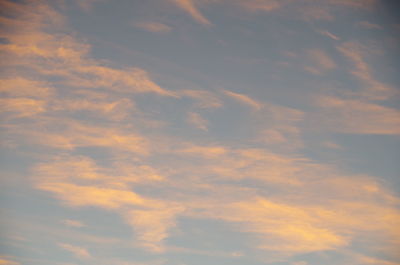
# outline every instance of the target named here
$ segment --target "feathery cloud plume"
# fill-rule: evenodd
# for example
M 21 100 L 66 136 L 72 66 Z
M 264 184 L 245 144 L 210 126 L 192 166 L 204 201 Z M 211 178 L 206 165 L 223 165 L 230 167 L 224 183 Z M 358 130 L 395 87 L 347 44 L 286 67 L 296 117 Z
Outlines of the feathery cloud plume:
M 244 104 L 249 106 L 255 110 L 259 110 L 263 107 L 262 103 L 259 102 L 246 95 L 230 91 L 226 90 L 223 90 L 223 93 L 228 96 L 234 99 L 240 103 Z
M 171 27 L 162 23 L 156 22 L 142 22 L 138 23 L 133 24 L 137 27 L 150 32 L 159 33 L 166 33 L 171 31 L 172 29 Z
M 82 259 L 86 259 L 91 258 L 91 256 L 87 249 L 83 248 L 84 247 L 75 246 L 70 244 L 64 243 L 59 243 L 58 246 L 70 252 L 75 256 L 78 258 Z
M 212 25 L 210 21 L 205 17 L 203 15 L 199 10 L 196 4 L 193 0 L 170 0 L 172 1 L 179 7 L 183 10 L 185 11 L 197 21 L 199 23 L 208 26 Z

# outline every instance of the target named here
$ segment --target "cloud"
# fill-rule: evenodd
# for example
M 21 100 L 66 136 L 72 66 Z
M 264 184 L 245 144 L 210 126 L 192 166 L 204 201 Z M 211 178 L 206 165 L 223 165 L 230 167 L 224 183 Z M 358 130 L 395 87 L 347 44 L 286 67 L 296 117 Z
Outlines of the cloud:
M 41 100 L 37 100 L 28 98 L 4 98 L 0 100 L 0 113 L 8 114 L 9 118 L 19 118 L 32 116 L 36 115 L 45 111 L 45 102 Z
M 91 258 L 91 256 L 87 249 L 80 247 L 64 243 L 60 243 L 57 245 L 61 248 L 70 252 L 75 256 L 78 258 L 82 259 L 86 259 Z
M 351 68 L 350 73 L 355 77 L 361 82 L 363 86 L 360 92 L 361 96 L 371 100 L 386 100 L 393 95 L 397 92 L 393 88 L 377 80 L 373 77 L 372 70 L 370 66 L 366 61 L 367 54 L 373 54 L 378 52 L 372 48 L 369 48 L 356 42 L 347 42 L 342 44 L 337 47 L 338 51 L 340 52 L 353 64 Z
M 87 98 L 83 98 L 77 99 L 78 98 L 70 99 L 67 98 L 63 99 L 55 99 L 52 103 L 50 110 L 56 112 L 79 112 L 83 113 L 85 112 L 90 113 L 96 115 L 102 114 L 104 118 L 108 118 L 115 121 L 122 120 L 126 119 L 129 114 L 134 109 L 132 101 L 128 99 L 121 99 L 113 101 L 101 100 L 97 99 L 93 100 Z
M 336 97 L 318 97 L 316 100 L 316 104 L 323 109 L 323 112 L 315 115 L 320 125 L 332 131 L 344 133 L 367 134 L 384 134 L 388 135 L 400 133 L 400 112 L 399 110 L 360 100 L 343 99 Z
M 184 210 L 183 208 L 178 206 L 172 206 L 164 205 L 167 206 L 160 209 L 152 210 L 132 210 L 124 213 L 124 218 L 128 224 L 130 224 L 138 236 L 139 244 L 143 247 L 153 252 L 163 252 L 166 250 L 163 244 L 164 240 L 170 236 L 169 231 L 171 228 L 176 226 L 176 215 Z
M 92 10 L 95 4 L 99 2 L 103 1 L 105 0 L 75 0 L 75 1 L 80 8 L 85 11 L 88 12 Z
M 374 8 L 377 1 L 373 0 L 364 1 L 360 0 L 329 0 L 321 2 L 317 2 L 313 0 L 302 0 L 298 1 L 288 0 L 282 0 L 278 1 L 274 0 L 249 0 L 247 1 L 232 1 L 241 7 L 247 10 L 255 12 L 275 12 L 287 16 L 308 21 L 311 20 L 324 20 L 331 21 L 335 19 L 334 14 L 340 9 L 349 9 L 349 8 L 365 10 L 370 10 Z
M 398 265 L 398 263 L 396 262 L 386 260 L 377 258 L 369 257 L 365 255 L 353 253 L 347 254 L 355 261 L 357 265 L 371 264 L 388 265 Z
M 326 142 L 322 142 L 321 145 L 322 146 L 326 148 L 333 149 L 343 149 L 344 147 L 336 143 L 328 141 L 324 141 Z
M 220 108 L 223 104 L 216 94 L 209 91 L 201 90 L 183 90 L 178 94 L 182 96 L 191 98 L 195 100 L 196 102 L 194 106 L 194 107 L 198 108 L 207 109 Z
M 310 65 L 305 66 L 305 70 L 306 70 L 311 73 L 319 75 L 327 72 L 336 68 L 336 64 L 333 60 L 327 53 L 322 50 L 318 49 L 311 49 L 306 52 L 307 59 L 310 63 Z
M 199 23 L 204 25 L 208 26 L 212 25 L 210 21 L 205 17 L 202 14 L 197 7 L 195 2 L 192 0 L 170 0 L 174 3 L 180 8 L 189 14 L 195 20 Z
M 171 235 L 171 229 L 177 225 L 176 220 L 177 216 L 216 219 L 226 222 L 233 229 L 248 233 L 255 240 L 250 246 L 255 246 L 261 250 L 282 253 L 279 255 L 288 256 L 313 251 L 332 250 L 346 246 L 354 239 L 362 235 L 379 233 L 389 236 L 396 234 L 394 225 L 400 216 L 395 207 L 396 200 L 392 198 L 387 190 L 369 177 L 341 175 L 330 166 L 316 163 L 303 157 L 281 155 L 261 149 L 231 149 L 215 146 L 188 146 L 174 153 L 168 153 L 169 157 L 177 156 L 179 163 L 175 164 L 171 159 L 165 160 L 167 171 L 173 174 L 157 185 L 157 181 L 146 187 L 155 189 L 162 193 L 162 199 L 147 198 L 132 191 L 129 178 L 125 173 L 135 171 L 128 168 L 119 172 L 120 167 L 117 163 L 113 169 L 97 167 L 94 177 L 84 172 L 94 172 L 86 168 L 96 168 L 95 164 L 91 164 L 83 158 L 76 159 L 73 165 L 54 164 L 58 171 L 51 169 L 51 164 L 39 166 L 36 180 L 39 188 L 49 191 L 68 204 L 75 207 L 94 206 L 115 211 L 131 226 L 135 233 L 135 241 L 138 245 L 152 252 L 160 252 L 168 250 L 164 244 L 167 237 Z M 255 180 L 257 185 L 251 188 L 242 185 L 240 180 L 247 181 Z M 191 165 L 188 154 L 196 158 Z M 115 185 L 116 180 L 126 185 Z M 380 243 L 386 246 L 391 244 L 385 241 Z M 230 185 L 215 185 L 222 182 Z M 163 169 L 163 165 L 158 165 L 159 170 Z M 65 170 L 66 167 L 71 168 L 70 172 Z M 83 170 L 73 169 L 79 166 Z M 138 182 L 144 186 L 147 182 Z
M 328 3 L 333 5 L 349 7 L 356 8 L 365 9 L 369 9 L 374 8 L 378 1 L 376 0 L 329 0 Z
M 253 99 L 246 95 L 229 91 L 227 90 L 223 90 L 223 93 L 228 96 L 234 99 L 240 103 L 244 104 L 249 106 L 255 110 L 259 110 L 263 107 L 262 103 L 259 102 Z
M 204 146 L 192 145 L 190 144 L 185 147 L 181 149 L 180 148 L 177 152 L 191 155 L 204 157 L 207 158 L 214 158 L 224 154 L 227 152 L 226 148 L 219 146 Z
M 0 264 L 5 265 L 19 265 L 20 263 L 8 260 L 2 259 L 0 259 Z
M 376 29 L 378 30 L 383 29 L 380 25 L 374 24 L 367 21 L 361 21 L 356 24 L 357 26 L 365 29 L 369 29 L 371 30 Z
M 270 254 L 277 253 L 285 257 L 297 254 L 317 251 L 341 249 L 350 245 L 355 240 L 368 234 L 376 240 L 378 234 L 385 235 L 380 244 L 388 248 L 396 243 L 390 241 L 397 236 L 395 222 L 400 219 L 400 214 L 396 206 L 398 202 L 389 191 L 373 178 L 368 176 L 344 175 L 329 165 L 319 164 L 309 159 L 302 157 L 280 155 L 260 149 L 230 149 L 218 155 L 216 160 L 203 155 L 180 174 L 202 177 L 183 180 L 182 186 L 191 196 L 187 195 L 186 198 L 193 198 L 191 202 L 187 199 L 186 214 L 193 217 L 217 219 L 226 222 L 228 226 L 251 235 L 252 245 Z M 193 197 L 195 189 L 202 189 L 202 194 L 208 194 L 202 199 Z M 238 185 L 216 185 L 221 182 L 238 183 Z M 180 170 L 175 164 L 171 164 L 176 170 Z M 252 183 L 251 188 L 243 183 Z M 197 182 L 196 186 L 188 183 Z M 187 156 L 183 151 L 182 156 Z
M 313 124 L 313 127 L 331 131 L 331 132 L 357 134 L 372 134 L 395 135 L 400 133 L 400 114 L 399 110 L 376 103 L 376 101 L 383 101 L 388 100 L 398 93 L 394 88 L 375 79 L 373 75 L 373 70 L 368 62 L 372 55 L 380 54 L 380 51 L 355 42 L 347 42 L 338 46 L 337 50 L 351 62 L 350 74 L 358 80 L 360 85 L 357 90 L 343 92 L 338 90 L 338 96 L 326 95 L 315 97 L 315 105 L 319 107 L 319 111 L 310 115 L 310 120 Z
M 282 3 L 282 1 L 270 0 L 249 0 L 247 1 L 238 1 L 238 4 L 242 6 L 242 7 L 251 11 L 265 11 L 267 12 L 272 11 L 281 7 Z
M 101 168 L 91 159 L 82 156 L 78 157 L 64 156 L 47 163 L 38 164 L 33 170 L 35 176 L 34 181 L 37 188 L 51 193 L 67 205 L 71 207 L 84 207 L 93 206 L 116 212 L 123 217 L 127 224 L 131 225 L 137 236 L 135 240 L 139 246 L 150 251 L 160 252 L 164 251 L 163 242 L 168 235 L 169 229 L 175 226 L 175 216 L 184 209 L 177 203 L 171 203 L 161 200 L 146 198 L 133 191 L 130 184 L 143 185 L 162 180 L 162 177 L 149 167 L 144 165 L 135 167 L 130 163 L 128 167 L 119 161 L 111 168 Z M 64 224 L 74 227 L 80 227 L 85 225 L 75 220 L 63 220 Z
M 297 109 L 271 104 L 265 104 L 262 110 L 256 118 L 257 122 L 257 130 L 258 132 L 255 140 L 261 143 L 268 145 L 269 149 L 273 147 L 282 150 L 293 150 L 303 146 L 302 135 L 300 124 L 304 119 L 305 113 Z
M 282 124 L 282 125 L 271 126 L 270 128 L 264 129 L 259 133 L 258 139 L 259 141 L 269 145 L 273 145 L 283 147 L 282 149 L 288 148 L 290 149 L 302 147 L 303 145 L 301 138 L 301 132 L 300 128 L 296 127 L 295 125 L 291 125 L 287 124 L 287 125 Z
M 26 79 L 22 77 L 18 76 L 18 77 L 6 79 L 0 79 L 0 92 L 7 94 L 8 96 L 20 98 L 36 98 L 40 99 L 47 98 L 52 94 L 53 90 L 50 85 L 45 82 L 33 80 Z
M 86 225 L 80 221 L 76 220 L 66 219 L 61 221 L 63 222 L 62 223 L 67 226 L 70 227 L 78 228 L 85 227 Z
M 170 0 L 190 15 L 199 23 L 205 25 L 211 25 L 210 21 L 202 15 L 198 8 L 199 5 L 207 5 L 215 3 L 223 4 L 227 6 L 232 5 L 251 12 L 275 12 L 283 15 L 305 20 L 325 20 L 332 21 L 336 17 L 333 15 L 341 9 L 343 10 L 356 9 L 367 11 L 371 10 L 376 6 L 377 0 L 371 0 L 364 1 L 360 0 L 329 0 L 317 3 L 313 0 L 301 0 L 297 1 L 289 0 L 247 0 L 245 1 L 235 0 Z
M 20 265 L 20 263 L 15 261 L 10 260 L 10 257 L 6 256 L 0 255 L 0 265 Z
M 58 119 L 48 118 L 38 119 L 35 123 L 19 124 L 18 126 L 10 125 L 8 129 L 14 135 L 10 135 L 11 141 L 16 141 L 17 137 L 30 137 L 17 144 L 25 144 L 45 146 L 61 150 L 73 150 L 82 147 L 92 147 L 109 148 L 123 152 L 127 152 L 145 155 L 150 151 L 148 139 L 136 133 L 132 132 L 132 128 L 115 128 L 106 126 L 92 125 L 87 125 L 82 122 L 66 118 L 61 120 L 60 117 Z
M 337 36 L 328 31 L 324 30 L 317 30 L 318 33 L 322 35 L 326 36 L 332 39 L 337 41 L 341 39 Z
M 208 121 L 204 119 L 201 115 L 197 113 L 192 112 L 188 114 L 188 119 L 187 117 L 188 122 L 197 128 L 204 131 L 208 131 Z
M 344 236 L 339 235 L 315 222 L 309 211 L 304 207 L 295 207 L 288 205 L 276 203 L 263 199 L 257 199 L 253 201 L 236 203 L 232 205 L 237 212 L 238 217 L 232 215 L 234 223 L 236 217 L 238 222 L 246 222 L 244 229 L 249 232 L 254 233 L 261 238 L 258 247 L 269 251 L 279 252 L 300 253 L 333 249 L 342 246 L 347 245 L 348 242 Z M 240 217 L 240 215 L 247 216 L 247 221 Z
M 78 207 L 85 206 L 95 206 L 109 209 L 118 208 L 124 205 L 141 205 L 145 203 L 145 200 L 135 193 L 127 190 L 115 189 L 91 186 L 83 186 L 74 184 L 58 182 L 45 182 L 37 185 L 37 188 L 53 193 L 62 200 L 66 202 L 67 205 Z
M 172 29 L 171 27 L 162 23 L 156 22 L 139 22 L 141 23 L 136 23 L 135 26 L 144 30 L 155 33 L 166 33 L 171 31 Z
M 257 123 L 257 140 L 214 142 L 214 138 L 186 140 L 182 137 L 169 135 L 159 126 L 146 131 L 139 118 L 149 121 L 156 111 L 140 113 L 140 105 L 134 102 L 146 92 L 144 103 L 158 104 L 173 99 L 173 106 L 183 113 L 189 113 L 189 120 L 201 129 L 207 129 L 207 124 L 197 111 L 216 109 L 223 105 L 222 96 L 210 91 L 194 90 L 172 91 L 162 88 L 151 79 L 149 73 L 140 68 L 112 67 L 106 62 L 93 59 L 89 51 L 91 46 L 56 28 L 62 27 L 62 18 L 55 28 L 49 26 L 46 16 L 52 13 L 49 9 L 21 8 L 20 4 L 10 3 L 14 11 L 25 14 L 21 20 L 10 15 L 14 32 L 6 32 L 4 36 L 11 41 L 0 46 L 10 59 L 1 63 L 20 77 L 4 79 L 2 93 L 7 116 L 17 120 L 7 120 L 5 137 L 13 139 L 17 146 L 35 150 L 29 153 L 38 162 L 33 166 L 31 179 L 36 188 L 54 197 L 69 207 L 97 207 L 118 216 L 133 229 L 132 245 L 157 253 L 170 250 L 168 238 L 175 236 L 174 229 L 182 229 L 181 234 L 185 236 L 185 226 L 179 226 L 179 217 L 220 221 L 232 232 L 246 233 L 242 244 L 251 250 L 269 254 L 275 252 L 286 257 L 318 251 L 335 251 L 365 238 L 365 245 L 388 250 L 398 243 L 398 231 L 395 225 L 399 221 L 398 198 L 374 177 L 354 175 L 339 171 L 333 165 L 320 163 L 297 152 L 276 152 L 271 146 L 301 146 L 302 131 L 299 123 L 304 121 L 309 114 L 293 108 L 263 103 L 244 94 L 223 90 L 222 94 L 258 112 L 250 113 Z M 316 103 L 320 112 L 314 119 L 333 132 L 389 134 L 399 134 L 399 111 L 361 99 L 343 99 L 339 97 L 318 97 Z M 355 76 L 370 84 L 373 79 L 362 77 L 361 72 L 370 76 L 371 70 L 357 50 L 345 45 L 338 49 L 355 65 Z M 326 71 L 337 67 L 322 50 L 311 50 L 308 54 L 314 66 Z M 90 258 L 90 253 L 84 248 L 61 242 L 60 247 L 82 258 Z M 192 1 L 185 1 L 182 7 L 201 23 L 198 11 Z M 191 99 L 189 109 L 180 110 L 176 100 Z M 83 224 L 75 220 L 64 220 L 64 224 L 77 227 Z M 336 1 L 338 5 L 351 5 L 343 1 Z M 58 34 L 47 34 L 48 27 Z M 260 146 L 260 137 L 268 147 Z M 269 1 L 259 1 L 265 8 Z M 30 74 L 16 69 L 29 69 Z
M 9 30 L 0 32 L 0 36 L 9 42 L 0 44 L 0 48 L 8 60 L 2 64 L 11 70 L 15 66 L 23 66 L 35 72 L 36 80 L 41 74 L 44 78 L 55 77 L 59 80 L 55 85 L 66 85 L 71 87 L 88 88 L 100 87 L 127 93 L 153 93 L 163 96 L 176 97 L 175 93 L 165 90 L 152 81 L 147 72 L 139 68 L 131 68 L 119 69 L 105 65 L 104 61 L 98 61 L 90 58 L 90 45 L 78 40 L 65 32 L 64 27 L 64 17 L 46 5 L 37 3 L 31 3 L 31 9 L 27 10 L 25 4 L 13 4 L 6 8 L 13 14 L 0 22 Z M 49 29 L 60 33 L 56 34 L 47 33 Z M 8 82 L 15 82 L 15 80 L 9 80 Z
M 176 204 L 168 204 L 168 202 L 152 200 L 144 198 L 133 192 L 128 190 L 114 189 L 91 186 L 81 186 L 65 182 L 63 183 L 49 182 L 37 184 L 37 188 L 53 193 L 60 199 L 68 205 L 72 207 L 82 207 L 93 206 L 115 211 L 122 216 L 126 223 L 132 227 L 136 235 L 134 238 L 137 246 L 152 252 L 164 252 L 165 249 L 163 245 L 164 241 L 169 235 L 169 230 L 175 226 L 175 220 L 178 213 L 182 212 L 184 208 Z M 64 248 L 73 252 L 77 255 L 85 254 L 80 248 L 74 248 L 73 246 L 63 245 Z

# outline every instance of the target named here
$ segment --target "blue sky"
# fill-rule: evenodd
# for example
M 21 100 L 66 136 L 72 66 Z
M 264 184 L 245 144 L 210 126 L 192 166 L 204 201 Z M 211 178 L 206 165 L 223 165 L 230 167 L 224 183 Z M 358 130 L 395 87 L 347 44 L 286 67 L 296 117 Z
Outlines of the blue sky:
M 0 93 L 1 137 L 0 264 L 30 264 L 179 265 L 221 264 L 272 265 L 366 265 L 400 265 L 398 250 L 400 246 L 399 149 L 400 126 L 398 60 L 400 23 L 396 14 L 397 4 L 376 0 L 153 0 L 146 1 L 58 0 L 54 1 L 0 1 L 1 16 L 0 44 L 1 56 Z

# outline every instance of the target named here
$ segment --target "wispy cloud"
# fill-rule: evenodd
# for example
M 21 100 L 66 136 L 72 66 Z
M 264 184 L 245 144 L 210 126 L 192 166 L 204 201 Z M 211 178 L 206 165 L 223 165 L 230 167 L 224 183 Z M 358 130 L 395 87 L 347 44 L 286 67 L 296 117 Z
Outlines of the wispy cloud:
M 75 256 L 78 258 L 83 259 L 91 258 L 91 256 L 88 250 L 85 248 L 65 243 L 58 243 L 59 247 L 64 249 L 70 252 Z
M 383 28 L 380 25 L 368 22 L 369 21 L 361 21 L 357 23 L 356 26 L 367 29 L 371 29 L 371 30 L 375 29 L 379 30 Z
M 130 224 L 138 236 L 139 245 L 146 249 L 155 252 L 164 252 L 165 248 L 163 244 L 164 240 L 170 236 L 169 231 L 171 228 L 176 226 L 176 215 L 184 210 L 184 208 L 178 206 L 172 207 L 174 206 L 159 209 L 151 210 L 134 210 L 128 211 L 124 213 L 124 217 L 127 223 Z
M 191 98 L 196 101 L 195 105 L 193 105 L 197 108 L 209 109 L 218 108 L 222 106 L 223 104 L 221 100 L 217 95 L 216 93 L 213 93 L 209 91 L 203 90 L 184 90 L 179 92 L 180 95 L 186 97 Z
M 188 122 L 193 125 L 197 128 L 202 130 L 204 131 L 208 131 L 208 121 L 201 116 L 201 115 L 197 113 L 192 112 L 188 114 Z
M 268 12 L 280 8 L 282 4 L 286 4 L 281 2 L 283 2 L 284 1 L 268 0 L 251 0 L 247 1 L 238 1 L 238 4 L 247 9 L 253 11 L 266 11 Z
M 223 90 L 223 93 L 228 96 L 232 98 L 242 104 L 248 105 L 249 106 L 255 110 L 259 110 L 262 108 L 263 104 L 254 99 L 246 95 L 239 93 L 234 92 L 227 90 Z
M 302 132 L 299 125 L 303 120 L 305 116 L 304 112 L 297 109 L 271 104 L 264 104 L 263 110 L 259 113 L 259 117 L 257 118 L 258 130 L 258 136 L 256 137 L 256 141 L 268 145 L 269 148 L 277 148 L 281 150 L 293 150 L 303 146 L 302 136 Z
M 400 112 L 399 110 L 360 100 L 343 99 L 335 97 L 320 97 L 316 99 L 316 103 L 323 109 L 322 113 L 318 114 L 318 123 L 323 126 L 327 126 L 328 130 L 345 133 L 366 134 L 400 134 Z
M 337 41 L 340 40 L 340 37 L 337 36 L 330 32 L 326 30 L 317 30 L 318 33 L 325 36 Z
M 196 5 L 196 2 L 192 0 L 170 0 L 173 2 L 180 8 L 189 14 L 194 19 L 199 23 L 210 27 L 211 23 L 200 11 Z
M 0 99 L 0 112 L 10 114 L 8 118 L 18 118 L 32 116 L 41 113 L 45 111 L 45 102 L 41 100 L 37 100 L 28 98 L 8 98 L 6 99 Z
M 351 8 L 356 9 L 371 10 L 376 5 L 377 1 L 373 0 L 364 1 L 352 0 L 332 0 L 316 3 L 316 1 L 302 0 L 298 1 L 288 0 L 283 0 L 279 1 L 273 0 L 249 0 L 247 1 L 233 1 L 233 3 L 238 3 L 241 7 L 251 11 L 264 12 L 279 12 L 286 15 L 289 14 L 294 17 L 308 21 L 313 20 L 323 20 L 330 21 L 334 20 L 338 8 L 348 9 Z
M 310 63 L 309 65 L 305 66 L 305 70 L 311 73 L 316 74 L 322 74 L 328 71 L 332 70 L 336 68 L 336 64 L 333 60 L 327 53 L 322 50 L 318 49 L 307 50 L 307 59 Z
M 115 164 L 116 168 L 112 170 L 98 167 L 93 160 L 83 157 L 76 158 L 72 157 L 66 157 L 63 159 L 58 159 L 50 163 L 44 163 L 39 165 L 34 169 L 37 188 L 43 190 L 50 192 L 65 203 L 71 207 L 77 207 L 94 206 L 115 211 L 122 216 L 126 222 L 132 226 L 138 237 L 139 245 L 146 249 L 153 251 L 163 251 L 162 241 L 167 237 L 169 228 L 173 226 L 175 215 L 183 209 L 177 204 L 170 204 L 167 202 L 144 197 L 134 192 L 129 189 L 131 183 L 144 183 L 159 181 L 161 177 L 153 175 L 156 173 L 148 167 L 142 166 L 137 168 L 129 167 L 127 168 L 120 163 Z M 76 227 L 80 227 L 84 225 L 77 220 L 64 220 L 65 225 Z M 159 215 L 158 219 L 153 217 Z
M 165 24 L 157 22 L 141 22 L 133 24 L 137 27 L 150 32 L 159 33 L 166 33 L 171 31 L 172 29 L 171 27 Z
M 351 43 L 338 44 L 337 50 L 352 64 L 352 74 L 363 86 L 360 93 L 314 96 L 315 109 L 305 110 L 268 103 L 243 91 L 181 90 L 168 90 L 153 80 L 151 72 L 137 67 L 118 67 L 109 62 L 93 58 L 89 44 L 79 39 L 65 27 L 63 17 L 42 2 L 25 4 L 3 1 L 12 14 L 3 20 L 11 30 L 0 33 L 8 41 L 0 44 L 6 58 L 2 63 L 15 77 L 4 78 L 0 83 L 4 138 L 13 142 L 11 149 L 25 152 L 33 160 L 29 178 L 35 188 L 75 211 L 96 208 L 117 216 L 132 229 L 129 246 L 150 251 L 149 255 L 181 250 L 172 246 L 173 239 L 188 236 L 185 225 L 180 226 L 182 219 L 216 221 L 229 231 L 246 234 L 241 243 L 247 251 L 210 252 L 219 257 L 246 258 L 246 252 L 279 257 L 280 261 L 291 260 L 294 256 L 319 251 L 336 252 L 362 240 L 365 248 L 389 250 L 398 245 L 399 231 L 396 226 L 400 218 L 398 197 L 375 177 L 344 172 L 332 162 L 322 162 L 311 159 L 299 149 L 304 146 L 307 131 L 323 128 L 332 133 L 385 134 L 400 134 L 399 111 L 392 107 L 376 104 L 376 100 L 386 100 L 391 90 L 374 78 L 362 45 Z M 312 73 L 321 75 L 339 67 L 339 61 L 322 48 L 306 49 L 306 53 L 297 57 L 304 60 Z M 225 118 L 230 109 L 243 113 L 243 135 L 223 128 L 221 135 L 211 133 L 206 119 L 211 111 Z M 253 1 L 233 3 L 252 11 L 271 12 L 316 3 L 312 1 Z M 215 1 L 174 0 L 175 4 L 192 16 L 199 24 L 212 25 L 197 8 Z M 368 1 L 330 0 L 318 5 L 323 12 L 314 14 L 313 18 L 331 15 L 332 6 L 364 8 Z M 93 247 L 59 243 L 59 247 L 82 259 L 96 260 L 89 251 Z M 83 234 L 83 229 L 62 228 L 78 235 L 82 242 L 116 244 L 119 240 L 99 238 Z M 162 123 L 168 109 L 172 109 L 171 120 L 179 120 L 179 133 L 162 126 L 144 126 L 153 121 Z M 63 225 L 77 228 L 93 224 L 65 218 Z M 161 25 L 146 25 L 142 28 L 157 32 L 167 32 Z M 356 257 L 360 262 L 391 264 L 387 261 Z M 102 264 L 129 264 L 123 261 L 110 258 Z M 326 31 L 320 34 L 339 41 L 338 37 Z M 333 149 L 341 147 L 326 141 L 323 146 Z M 191 125 L 206 132 L 192 134 Z M 205 255 L 208 250 L 192 250 L 197 255 Z M 311 120 L 316 123 L 310 128 L 303 128 Z M 150 264 L 169 263 L 164 260 L 156 260 Z M 249 107 L 253 112 L 245 111 L 240 105 Z M 233 135 L 232 140 L 220 138 Z
M 0 264 L 3 265 L 20 265 L 20 263 L 12 260 L 11 261 L 10 257 L 6 256 L 0 256 Z
M 338 51 L 342 53 L 353 64 L 351 72 L 353 76 L 357 78 L 362 83 L 363 87 L 360 92 L 362 96 L 372 100 L 385 100 L 397 93 L 392 87 L 379 81 L 373 76 L 373 72 L 370 65 L 366 61 L 367 54 L 372 54 L 378 52 L 372 48 L 369 48 L 359 43 L 355 42 L 347 42 L 342 44 L 337 47 Z
M 65 225 L 69 227 L 73 227 L 78 228 L 84 227 L 86 226 L 83 222 L 76 220 L 66 219 L 61 222 Z

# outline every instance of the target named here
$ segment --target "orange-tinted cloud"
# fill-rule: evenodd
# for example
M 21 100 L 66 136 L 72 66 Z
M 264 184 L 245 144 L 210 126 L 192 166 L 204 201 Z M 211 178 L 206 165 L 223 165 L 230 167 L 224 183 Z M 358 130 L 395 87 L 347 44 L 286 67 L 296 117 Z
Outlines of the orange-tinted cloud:
M 27 117 L 35 115 L 44 112 L 46 109 L 45 102 L 41 100 L 37 100 L 28 98 L 4 98 L 0 100 L 0 112 L 5 114 L 11 118 L 16 118 Z
M 199 10 L 197 6 L 196 7 L 196 2 L 192 0 L 170 0 L 173 2 L 180 8 L 189 14 L 194 19 L 199 23 L 207 26 L 211 25 L 211 22 L 205 17 L 203 15 Z
M 307 50 L 307 59 L 310 63 L 309 65 L 305 66 L 305 70 L 310 72 L 311 73 L 319 75 L 336 68 L 336 64 L 333 60 L 327 53 L 322 50 L 318 49 Z
M 182 212 L 183 208 L 178 206 L 171 206 L 165 205 L 165 207 L 159 209 L 151 210 L 134 210 L 128 211 L 123 214 L 126 222 L 131 225 L 137 235 L 138 235 L 139 245 L 151 251 L 156 252 L 164 252 L 165 248 L 163 244 L 164 240 L 170 236 L 169 230 L 176 226 L 176 215 L 181 212 Z
M 251 11 L 264 11 L 268 12 L 280 8 L 282 4 L 282 1 L 272 0 L 251 0 L 247 1 L 237 1 L 239 5 Z
M 37 78 L 8 78 L 4 87 L 6 114 L 27 118 L 21 123 L 7 124 L 7 134 L 13 135 L 16 143 L 29 146 L 33 144 L 45 151 L 34 156 L 41 162 L 34 166 L 32 180 L 37 188 L 50 194 L 70 207 L 95 207 L 114 212 L 132 227 L 134 245 L 155 252 L 169 251 L 166 239 L 170 237 L 179 217 L 218 219 L 234 231 L 245 232 L 251 240 L 242 243 L 252 248 L 277 252 L 287 256 L 317 251 L 340 249 L 361 237 L 373 237 L 365 242 L 370 245 L 379 244 L 382 249 L 389 249 L 398 244 L 398 231 L 395 226 L 399 221 L 398 198 L 372 177 L 348 175 L 335 169 L 333 165 L 319 163 L 294 152 L 289 155 L 258 146 L 259 141 L 212 143 L 197 139 L 192 142 L 167 135 L 162 129 L 144 133 L 136 116 L 131 116 L 138 112 L 131 93 L 151 93 L 156 95 L 179 98 L 187 97 L 195 100 L 188 113 L 197 114 L 198 109 L 216 109 L 222 105 L 222 99 L 212 92 L 195 90 L 169 91 L 157 85 L 144 70 L 136 68 L 116 68 L 91 58 L 88 51 L 89 46 L 68 35 L 46 34 L 43 28 L 43 18 L 37 18 L 53 13 L 46 8 L 32 11 L 27 10 L 23 20 L 13 19 L 14 31 L 5 33 L 11 42 L 1 47 L 13 60 L 1 63 L 13 69 L 17 65 L 30 68 Z M 320 97 L 317 102 L 323 111 L 321 122 L 327 118 L 328 131 L 341 132 L 399 134 L 398 111 L 363 100 L 332 97 Z M 301 146 L 301 129 L 297 123 L 303 121 L 308 114 L 296 109 L 263 103 L 243 94 L 224 90 L 223 94 L 257 111 L 250 114 L 258 121 L 262 121 L 259 132 L 264 142 L 269 144 Z M 356 67 L 355 76 L 367 84 L 371 84 L 370 71 L 364 60 L 345 45 L 342 52 Z M 107 168 L 94 158 L 76 155 L 82 147 L 97 147 L 109 164 Z M 327 54 L 313 51 L 316 64 L 327 70 L 335 68 L 335 63 L 326 58 Z M 62 248 L 83 257 L 91 256 L 86 249 L 63 243 Z M 182 7 L 201 23 L 205 24 L 192 2 L 185 1 Z M 194 114 L 194 123 L 200 128 L 206 129 L 206 122 Z M 334 4 L 360 6 L 360 2 L 336 1 Z M 77 227 L 80 223 L 69 219 L 67 224 Z M 259 1 L 265 10 L 271 1 Z M 48 77 L 57 77 L 53 83 L 47 84 Z M 10 3 L 19 13 L 20 4 Z M 384 237 L 376 244 L 375 239 L 377 235 Z M 44 103 L 37 106 L 28 102 Z M 92 116 L 85 116 L 88 111 Z
M 0 264 L 3 265 L 20 265 L 20 263 L 13 261 L 1 258 L 0 259 Z
M 204 119 L 201 115 L 197 113 L 192 112 L 188 114 L 188 122 L 197 128 L 204 131 L 208 131 L 208 121 Z
M 18 77 L 7 79 L 0 79 L 0 92 L 7 94 L 8 96 L 17 97 L 29 97 L 41 99 L 48 98 L 52 94 L 53 90 L 47 83 L 33 80 L 26 79 L 22 77 L 18 76 Z
M 400 134 L 400 111 L 395 109 L 360 100 L 343 99 L 335 97 L 318 97 L 316 102 L 323 110 L 323 112 L 316 115 L 319 126 L 336 132 L 362 134 Z
M 326 30 L 318 30 L 317 32 L 322 35 L 326 36 L 332 39 L 337 41 L 340 40 L 340 37 L 337 36 L 330 32 Z
M 347 42 L 337 47 L 338 51 L 340 52 L 353 64 L 349 72 L 355 77 L 362 83 L 363 87 L 359 92 L 361 96 L 367 99 L 376 100 L 385 100 L 397 93 L 394 89 L 388 85 L 381 82 L 374 78 L 371 67 L 366 61 L 367 54 L 379 53 L 379 51 L 367 47 L 355 42 Z
M 180 95 L 186 97 L 191 98 L 197 102 L 193 105 L 197 108 L 209 109 L 218 108 L 222 106 L 223 104 L 216 94 L 209 91 L 201 90 L 184 90 L 180 92 Z
M 228 96 L 234 99 L 240 103 L 244 104 L 249 106 L 255 110 L 259 110 L 262 108 L 263 104 L 254 99 L 246 95 L 226 90 L 223 90 L 223 93 Z
M 91 256 L 88 250 L 82 247 L 80 247 L 65 243 L 58 243 L 59 247 L 64 249 L 70 252 L 75 256 L 81 259 L 84 259 L 91 258 Z
M 136 23 L 135 26 L 142 29 L 150 32 L 159 33 L 166 33 L 171 31 L 172 29 L 171 27 L 162 23 L 156 22 L 139 22 L 141 23 Z
M 67 219 L 62 221 L 63 224 L 69 227 L 73 227 L 78 228 L 85 227 L 86 225 L 80 221 L 76 220 Z

